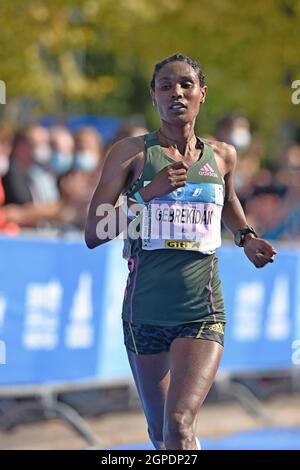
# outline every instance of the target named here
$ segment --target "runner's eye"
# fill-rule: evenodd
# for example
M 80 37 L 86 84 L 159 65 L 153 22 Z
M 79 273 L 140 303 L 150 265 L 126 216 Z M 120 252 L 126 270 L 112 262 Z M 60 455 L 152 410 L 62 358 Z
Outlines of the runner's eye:
M 182 88 L 191 88 L 193 85 L 193 83 L 191 82 L 184 82 L 181 84 Z
M 160 90 L 164 90 L 162 91 L 167 90 L 170 88 L 170 85 L 166 84 L 160 86 Z

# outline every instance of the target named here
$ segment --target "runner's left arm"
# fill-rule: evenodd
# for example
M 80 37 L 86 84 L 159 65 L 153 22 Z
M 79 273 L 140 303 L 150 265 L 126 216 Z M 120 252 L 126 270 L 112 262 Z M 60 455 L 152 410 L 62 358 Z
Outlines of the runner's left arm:
M 228 170 L 224 177 L 225 183 L 225 197 L 222 215 L 222 220 L 226 227 L 234 234 L 240 229 L 248 226 L 247 220 L 243 209 L 234 189 L 234 171 L 236 166 L 237 158 L 236 149 L 232 146 L 227 144 L 225 158 L 227 169 Z M 251 262 L 257 267 L 262 267 L 269 263 L 274 261 L 274 257 L 276 252 L 273 246 L 268 242 L 260 238 L 256 238 L 251 232 L 245 236 L 244 252 Z

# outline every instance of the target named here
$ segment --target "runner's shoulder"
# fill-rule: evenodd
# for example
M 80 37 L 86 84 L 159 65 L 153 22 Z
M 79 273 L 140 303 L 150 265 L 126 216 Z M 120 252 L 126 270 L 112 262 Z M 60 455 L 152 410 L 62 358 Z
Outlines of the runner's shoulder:
M 142 157 L 144 153 L 144 143 L 143 136 L 139 136 L 135 137 L 126 137 L 115 142 L 110 148 L 108 152 L 108 158 L 121 164 L 123 164 L 129 161 L 133 161 Z
M 219 141 L 209 138 L 211 139 L 207 139 L 207 141 L 211 146 L 213 150 L 216 157 L 222 159 L 225 164 L 227 169 L 226 173 L 230 172 L 234 167 L 236 163 L 237 159 L 237 154 L 236 150 L 234 146 L 221 141 Z

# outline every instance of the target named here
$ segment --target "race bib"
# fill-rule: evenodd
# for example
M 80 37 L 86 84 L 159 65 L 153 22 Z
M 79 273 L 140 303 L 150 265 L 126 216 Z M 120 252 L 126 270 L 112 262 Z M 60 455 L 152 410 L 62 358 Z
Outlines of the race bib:
M 151 201 L 144 210 L 142 220 L 142 247 L 147 250 L 162 249 L 181 249 L 205 252 L 213 252 L 221 243 L 221 215 L 223 204 L 223 185 L 208 183 L 189 183 L 184 187 L 179 189 L 161 198 L 157 198 Z

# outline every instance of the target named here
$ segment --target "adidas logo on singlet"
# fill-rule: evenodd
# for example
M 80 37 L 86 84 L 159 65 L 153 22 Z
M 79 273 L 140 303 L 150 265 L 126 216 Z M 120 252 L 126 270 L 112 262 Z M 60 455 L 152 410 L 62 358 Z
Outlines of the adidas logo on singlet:
M 224 335 L 224 331 L 222 323 L 218 323 L 211 325 L 209 328 L 209 330 L 211 330 L 223 335 Z
M 207 163 L 199 170 L 198 174 L 202 176 L 206 176 L 218 178 L 218 176 L 211 166 Z

